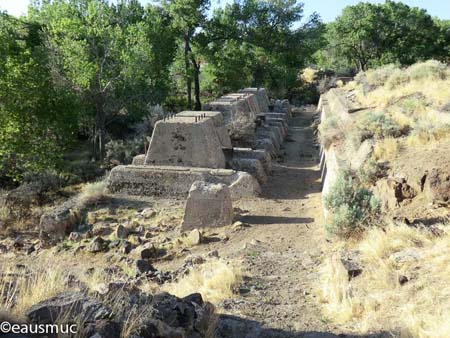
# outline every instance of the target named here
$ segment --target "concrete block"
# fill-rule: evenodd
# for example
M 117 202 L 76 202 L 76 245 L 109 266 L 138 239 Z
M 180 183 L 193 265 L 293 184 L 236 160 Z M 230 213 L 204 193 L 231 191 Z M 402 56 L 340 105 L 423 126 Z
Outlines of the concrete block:
M 191 186 L 195 181 L 203 181 L 213 183 L 223 183 L 230 187 L 232 199 L 247 198 L 257 196 L 260 192 L 260 187 L 256 179 L 248 173 L 225 169 L 191 168 L 187 167 L 165 166 L 151 166 L 145 165 L 135 166 L 131 165 L 125 166 L 121 165 L 116 167 L 111 170 L 108 180 L 108 190 L 112 193 L 117 193 L 127 195 L 148 196 L 164 198 L 176 198 L 183 199 L 187 197 Z
M 146 156 L 145 154 L 140 154 L 142 155 L 138 155 L 134 157 L 132 161 L 132 165 L 144 165 Z
M 264 88 L 246 88 L 239 90 L 239 93 L 251 93 L 256 95 L 258 102 L 259 107 L 261 112 L 268 112 L 269 110 L 269 101 L 268 97 L 267 92 Z
M 156 123 L 155 127 L 145 161 L 145 165 L 158 165 L 179 166 L 209 168 L 225 168 L 225 157 L 222 150 L 222 146 L 219 140 L 214 123 L 212 118 L 198 119 L 194 117 L 176 117 L 165 120 L 161 120 Z
M 230 161 L 230 165 L 234 170 L 247 172 L 257 179 L 260 184 L 265 184 L 267 181 L 267 176 L 261 163 L 258 159 L 244 158 L 234 158 Z
M 233 148 L 232 158 L 244 158 L 255 159 L 259 160 L 264 169 L 266 173 L 266 174 L 270 174 L 272 170 L 272 160 L 270 155 L 267 151 L 259 149 L 243 148 Z
M 233 221 L 233 210 L 231 196 L 229 188 L 224 183 L 212 184 L 201 181 L 195 181 L 192 185 L 189 191 L 189 195 L 187 199 L 181 230 L 188 230 L 197 228 L 212 227 L 217 227 L 231 225 Z
M 228 130 L 225 124 L 222 113 L 218 111 L 184 111 L 176 115 L 179 117 L 198 117 L 204 115 L 207 117 L 211 117 L 214 123 L 219 140 L 223 148 L 232 148 L 231 140 L 229 134 Z

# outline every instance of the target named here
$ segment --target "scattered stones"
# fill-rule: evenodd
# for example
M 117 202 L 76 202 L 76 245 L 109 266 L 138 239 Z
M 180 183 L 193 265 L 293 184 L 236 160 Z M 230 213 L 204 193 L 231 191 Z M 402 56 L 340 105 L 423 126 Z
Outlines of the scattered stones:
M 198 181 L 193 183 L 186 203 L 185 212 L 182 223 L 182 228 L 183 230 L 201 227 L 213 227 L 229 225 L 232 223 L 233 215 L 233 211 L 230 192 L 229 188 L 223 184 L 209 184 L 202 181 Z
M 130 229 L 127 228 L 122 225 L 118 225 L 115 232 L 116 237 L 120 239 L 127 239 L 130 234 Z
M 141 259 L 140 259 L 136 261 L 135 265 L 136 271 L 138 275 L 143 274 L 145 274 L 149 272 L 156 271 L 156 270 L 148 261 Z
M 407 276 L 401 275 L 398 278 L 399 284 L 402 285 L 406 284 L 409 280 L 409 278 Z
M 91 230 L 93 235 L 96 236 L 109 236 L 113 231 L 111 227 L 102 222 L 100 223 L 98 223 L 94 224 Z
M 76 232 L 71 232 L 68 239 L 70 240 L 68 241 L 76 242 L 80 242 L 83 238 L 84 237 L 80 234 L 82 233 Z
M 150 208 L 145 208 L 147 209 L 144 209 L 141 213 L 142 216 L 146 218 L 151 218 L 156 216 L 157 214 L 158 213 L 154 210 Z
M 98 236 L 92 240 L 87 249 L 89 252 L 96 253 L 101 252 L 106 250 L 107 248 L 108 243 L 102 237 Z
M 124 254 L 128 255 L 131 252 L 132 248 L 132 244 L 130 242 L 126 241 L 125 241 L 122 246 L 121 248 L 121 252 Z
M 73 231 L 75 225 L 80 219 L 80 214 L 77 205 L 77 200 L 74 198 L 67 201 L 63 204 L 56 207 L 51 211 L 41 216 L 39 225 L 40 231 L 40 239 L 45 243 L 51 244 L 63 240 L 66 235 Z
M 8 251 L 8 247 L 7 249 L 6 245 L 0 244 L 0 253 L 3 254 L 7 253 Z
M 157 257 L 158 255 L 158 251 L 156 247 L 152 244 L 150 244 L 150 245 L 141 249 L 140 254 L 141 259 L 145 260 Z
M 390 258 L 394 260 L 395 262 L 399 264 L 416 261 L 420 260 L 421 256 L 420 254 L 416 249 L 412 248 L 408 248 L 401 251 L 395 253 L 390 256 Z
M 66 318 L 78 316 L 85 322 L 94 322 L 97 320 L 109 318 L 112 312 L 101 303 L 93 299 L 86 297 L 82 292 L 65 292 L 34 305 L 29 309 L 25 313 L 28 319 L 33 323 L 48 324 L 59 318 Z
M 202 240 L 202 234 L 198 229 L 194 229 L 189 233 L 187 238 L 189 243 L 190 244 L 195 246 L 201 244 Z
M 363 270 L 360 263 L 358 258 L 359 254 L 357 251 L 348 251 L 341 253 L 341 256 L 340 261 L 345 269 L 347 270 L 349 280 L 358 276 L 363 272 Z

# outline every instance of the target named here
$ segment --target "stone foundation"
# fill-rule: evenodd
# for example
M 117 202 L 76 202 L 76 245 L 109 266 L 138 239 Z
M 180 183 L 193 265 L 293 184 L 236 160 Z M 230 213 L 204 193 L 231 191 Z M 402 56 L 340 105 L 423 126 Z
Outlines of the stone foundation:
M 222 183 L 227 185 L 230 189 L 231 195 L 233 199 L 246 198 L 257 196 L 260 192 L 260 187 L 256 179 L 247 173 L 226 169 L 191 168 L 168 166 L 150 166 L 146 165 L 136 166 L 131 165 L 127 166 L 118 166 L 112 169 L 108 181 L 108 188 L 111 193 L 119 193 L 131 195 L 160 197 L 161 198 L 179 198 L 183 199 L 187 197 L 192 184 L 196 181 L 203 181 L 213 183 Z

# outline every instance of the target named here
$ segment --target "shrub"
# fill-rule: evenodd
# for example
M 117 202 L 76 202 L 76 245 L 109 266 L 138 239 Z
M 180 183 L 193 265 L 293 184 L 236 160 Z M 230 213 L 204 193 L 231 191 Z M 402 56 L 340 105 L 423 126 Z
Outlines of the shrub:
M 446 65 L 438 61 L 434 60 L 430 60 L 425 62 L 412 65 L 406 70 L 411 80 L 418 81 L 426 79 L 445 79 L 447 74 L 447 70 Z
M 306 83 L 309 84 L 315 83 L 317 80 L 318 70 L 308 67 L 304 69 L 300 75 L 300 79 Z
M 378 139 L 382 139 L 388 137 L 399 137 L 403 134 L 401 128 L 390 116 L 383 112 L 365 112 L 358 116 L 356 122 L 356 126 L 360 133 L 362 141 L 366 139 L 374 138 Z
M 108 163 L 112 163 L 116 162 L 124 164 L 130 164 L 134 156 L 144 153 L 144 138 L 133 138 L 135 139 L 124 140 L 113 140 L 109 141 L 106 145 L 106 155 L 105 159 Z
M 427 109 L 428 103 L 425 97 L 420 93 L 414 93 L 414 94 L 404 97 L 398 101 L 395 105 L 397 107 L 405 114 L 408 116 L 421 114 L 425 113 Z
M 375 161 L 373 160 L 369 160 L 363 164 L 359 169 L 357 173 L 358 178 L 360 182 L 364 185 L 371 185 L 375 183 L 380 176 L 382 176 L 382 172 L 383 172 L 382 166 Z
M 376 160 L 388 160 L 394 158 L 398 153 L 400 149 L 400 146 L 396 138 L 388 137 L 377 142 L 375 146 L 373 155 Z
M 370 226 L 375 217 L 378 213 L 379 207 L 379 202 L 368 189 L 361 187 L 358 180 L 344 174 L 341 174 L 324 198 L 325 207 L 329 210 L 331 214 L 325 227 L 328 232 L 345 237 L 349 237 L 358 233 Z
M 425 144 L 429 142 L 436 141 L 450 137 L 450 125 L 448 124 L 432 122 L 432 121 L 419 120 L 414 126 L 410 136 L 408 138 L 408 144 L 410 145 Z
M 89 183 L 84 186 L 81 192 L 78 196 L 77 206 L 80 208 L 85 208 L 98 203 L 105 198 L 106 181 L 100 181 L 93 183 Z
M 398 66 L 394 64 L 389 64 L 375 69 L 366 71 L 365 73 L 368 84 L 376 86 L 380 86 L 384 85 L 393 73 L 397 70 L 399 70 Z M 363 75 L 359 75 L 359 80 L 361 80 L 362 76 Z
M 345 133 L 344 130 L 343 121 L 339 118 L 335 116 L 326 119 L 320 123 L 319 128 L 319 136 L 321 144 L 326 148 L 327 148 L 333 143 L 339 140 L 343 139 Z
M 389 77 L 385 85 L 387 89 L 391 90 L 404 84 L 408 82 L 410 80 L 406 71 L 401 69 L 395 69 L 391 75 Z

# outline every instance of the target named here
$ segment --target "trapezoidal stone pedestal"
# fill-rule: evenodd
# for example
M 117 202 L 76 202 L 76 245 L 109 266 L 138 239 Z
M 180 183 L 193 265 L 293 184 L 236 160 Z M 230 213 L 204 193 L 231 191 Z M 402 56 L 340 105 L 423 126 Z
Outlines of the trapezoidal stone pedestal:
M 177 117 L 195 117 L 199 118 L 202 116 L 204 116 L 212 119 L 220 142 L 223 148 L 231 148 L 232 146 L 230 137 L 226 126 L 224 120 L 222 113 L 218 111 L 184 111 L 177 114 Z
M 184 117 L 175 117 L 165 120 L 161 120 L 156 123 L 155 127 L 145 161 L 145 165 L 176 166 L 210 168 L 226 168 L 225 156 L 222 150 L 222 146 L 217 134 L 215 126 L 212 118 Z
M 209 184 L 202 181 L 198 181 L 193 183 L 189 191 L 189 195 L 186 203 L 185 212 L 182 223 L 181 230 L 188 230 L 197 228 L 226 226 L 232 224 L 233 218 L 233 212 L 231 196 L 229 189 L 225 184 Z

